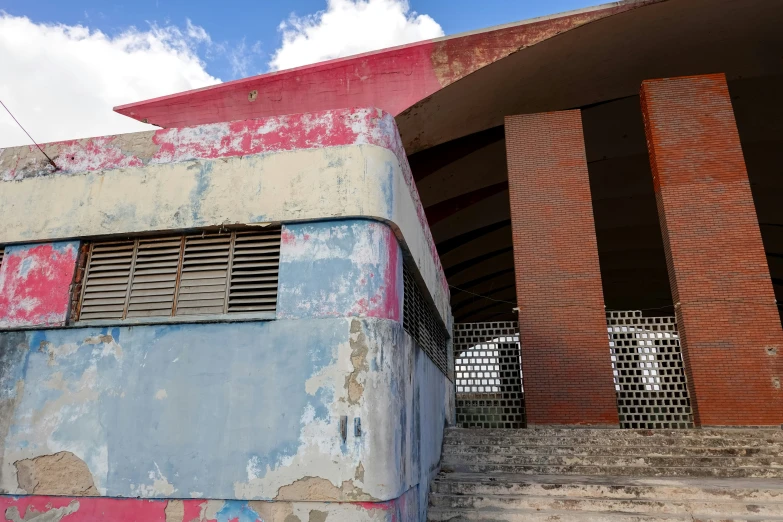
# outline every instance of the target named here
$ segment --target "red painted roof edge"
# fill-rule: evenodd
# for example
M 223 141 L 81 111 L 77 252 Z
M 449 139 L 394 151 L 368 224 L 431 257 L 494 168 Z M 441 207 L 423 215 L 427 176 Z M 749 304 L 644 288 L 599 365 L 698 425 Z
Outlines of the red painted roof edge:
M 501 30 L 585 13 L 612 9 L 633 4 L 645 5 L 668 0 L 621 0 L 588 7 L 524 20 L 456 34 L 382 49 L 305 65 L 293 68 L 270 72 L 199 88 L 121 105 L 115 106 L 113 111 L 132 118 L 129 114 L 125 114 L 128 110 L 141 107 L 148 104 L 182 97 L 196 93 L 254 82 L 261 78 L 268 78 L 286 75 L 294 75 L 303 71 L 314 71 L 322 68 L 326 69 L 334 65 L 353 61 L 357 61 L 370 56 L 375 56 L 408 48 L 412 48 L 449 40 L 456 40 L 483 33 L 490 33 Z

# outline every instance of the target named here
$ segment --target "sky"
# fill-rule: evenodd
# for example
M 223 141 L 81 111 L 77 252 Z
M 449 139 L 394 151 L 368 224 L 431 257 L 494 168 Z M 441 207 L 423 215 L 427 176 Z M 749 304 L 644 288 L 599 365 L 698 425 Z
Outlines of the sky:
M 595 5 L 601 0 L 244 0 L 127 0 L 121 3 L 104 0 L 0 0 L 0 98 L 37 142 L 44 142 L 143 130 L 153 128 L 112 112 L 113 106 L 330 59 Z M 0 106 L 0 148 L 26 144 L 30 141 Z

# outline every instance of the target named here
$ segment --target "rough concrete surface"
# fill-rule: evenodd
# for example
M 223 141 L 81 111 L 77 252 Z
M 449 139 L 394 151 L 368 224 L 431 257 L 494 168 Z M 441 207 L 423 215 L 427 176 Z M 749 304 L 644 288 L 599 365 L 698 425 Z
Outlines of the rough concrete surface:
M 18 460 L 14 463 L 17 471 L 17 479 L 19 488 L 29 494 L 52 495 L 95 496 L 99 494 L 95 486 L 93 478 L 85 462 L 69 451 L 64 451 L 51 455 L 43 455 L 35 458 Z

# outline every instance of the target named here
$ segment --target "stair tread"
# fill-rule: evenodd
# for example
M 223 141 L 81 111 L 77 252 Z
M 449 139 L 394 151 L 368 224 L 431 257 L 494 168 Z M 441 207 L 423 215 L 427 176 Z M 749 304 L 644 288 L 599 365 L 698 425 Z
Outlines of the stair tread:
M 600 454 L 596 455 L 581 455 L 585 457 L 598 458 L 626 458 L 630 459 L 637 458 L 677 459 L 687 458 L 692 459 L 741 459 L 745 460 L 759 458 L 773 458 L 780 457 L 779 455 L 771 456 L 758 456 L 754 455 L 748 456 L 690 456 L 668 455 L 627 455 L 605 454 Z M 461 457 L 470 456 L 480 457 L 491 456 L 476 453 L 467 455 L 459 454 L 446 454 L 445 456 Z M 556 455 L 538 455 L 544 457 L 551 457 L 560 458 L 580 455 L 576 454 Z M 520 455 L 501 455 L 499 456 L 520 457 Z M 783 469 L 783 464 L 776 466 Z M 783 457 L 780 461 L 783 462 Z
M 703 499 L 668 499 L 640 497 L 630 498 L 615 497 L 607 495 L 595 496 L 546 495 L 515 493 L 508 494 L 484 493 L 469 494 L 449 493 L 430 493 L 432 497 L 463 499 L 474 497 L 503 500 L 524 499 L 537 499 L 549 501 L 559 500 L 578 501 L 612 501 L 632 503 L 650 503 L 687 504 L 693 502 L 708 502 Z M 716 505 L 769 505 L 777 507 L 783 507 L 783 500 L 773 500 L 755 501 L 740 499 L 710 499 L 708 503 Z
M 738 478 L 684 477 L 669 478 L 653 477 L 638 477 L 603 475 L 532 475 L 508 473 L 495 473 L 491 474 L 454 472 L 436 476 L 436 481 L 453 482 L 512 483 L 567 485 L 636 486 L 645 486 L 694 487 L 714 489 L 763 489 L 783 491 L 783 479 L 755 478 Z
M 577 519 L 582 518 L 595 520 L 596 515 L 600 515 L 602 520 L 639 520 L 662 521 L 669 520 L 676 521 L 681 520 L 694 521 L 692 520 L 731 522 L 731 521 L 764 522 L 783 521 L 783 516 L 754 515 L 731 516 L 727 517 L 716 515 L 702 515 L 698 513 L 688 514 L 634 513 L 615 511 L 596 512 L 582 511 L 549 510 L 492 508 L 465 509 L 443 508 L 430 508 L 428 515 L 446 514 L 450 518 L 441 520 L 459 520 L 460 515 L 480 515 L 491 516 L 499 514 L 511 515 L 516 514 L 529 516 L 552 517 L 551 520 L 568 519 Z M 481 519 L 472 518 L 472 520 L 483 520 Z M 499 520 L 495 518 L 485 520 Z
M 776 429 L 635 430 L 576 428 L 540 428 L 516 430 L 448 428 L 443 442 L 442 469 L 431 484 L 429 509 L 432 521 L 529 521 L 560 520 L 564 522 L 688 520 L 715 521 L 783 521 L 783 431 Z
M 454 448 L 527 448 L 533 449 L 544 448 L 617 448 L 617 444 L 504 444 L 501 446 L 494 444 L 475 444 L 455 443 L 443 442 L 444 451 L 447 447 Z M 760 446 L 678 446 L 673 444 L 669 446 L 663 446 L 663 448 L 673 449 L 680 448 L 687 450 L 697 449 L 716 450 L 758 450 Z M 645 446 L 639 446 L 629 444 L 621 447 L 628 448 L 650 449 L 649 444 Z M 783 446 L 782 442 L 779 446 Z

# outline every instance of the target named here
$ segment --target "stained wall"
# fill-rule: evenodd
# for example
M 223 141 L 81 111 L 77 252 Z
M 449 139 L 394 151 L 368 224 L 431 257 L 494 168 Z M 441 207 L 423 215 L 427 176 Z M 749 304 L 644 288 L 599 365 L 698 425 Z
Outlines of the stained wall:
M 0 152 L 0 214 L 15 221 L 0 231 L 0 241 L 8 244 L 0 278 L 6 303 L 0 305 L 0 467 L 0 505 L 9 520 L 26 520 L 32 515 L 83 521 L 99 515 L 118 520 L 281 520 L 424 520 L 429 480 L 437 470 L 444 424 L 451 418 L 453 385 L 402 328 L 403 260 L 411 265 L 445 324 L 449 326 L 448 291 L 404 156 L 400 156 L 393 120 L 376 110 L 356 110 L 316 117 L 302 116 L 70 142 L 53 146 L 61 170 L 52 174 L 23 148 Z M 282 223 L 277 312 L 254 318 L 213 317 L 201 323 L 165 322 L 97 324 L 75 321 L 68 314 L 81 244 L 94 238 L 268 222 Z M 29 294 L 46 305 L 12 313 Z M 20 212 L 38 216 L 27 220 L 13 217 Z M 30 284 L 46 276 L 46 285 Z

